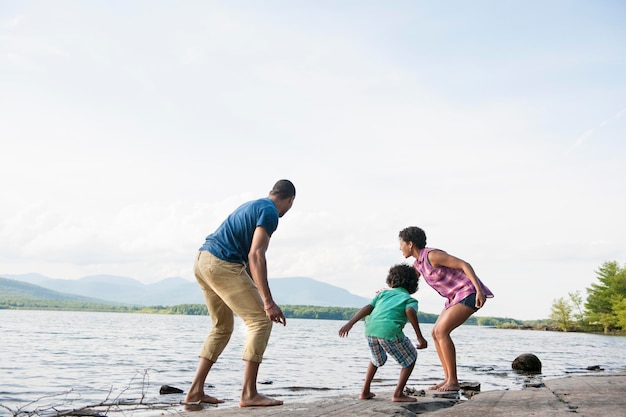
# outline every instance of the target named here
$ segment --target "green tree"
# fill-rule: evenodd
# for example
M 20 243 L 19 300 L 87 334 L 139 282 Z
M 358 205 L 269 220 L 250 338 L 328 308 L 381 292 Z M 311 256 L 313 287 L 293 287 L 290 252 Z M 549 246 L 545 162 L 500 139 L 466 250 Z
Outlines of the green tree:
M 596 273 L 599 283 L 592 283 L 591 287 L 587 289 L 588 294 L 587 301 L 585 305 L 589 319 L 591 323 L 596 322 L 602 325 L 605 333 L 615 327 L 622 327 L 619 323 L 618 316 L 614 310 L 620 311 L 619 305 L 626 296 L 626 268 L 621 268 L 616 261 L 610 261 L 603 264 Z
M 564 298 L 562 297 L 553 301 L 552 305 L 550 319 L 560 328 L 564 331 L 567 331 L 571 324 L 572 308 L 571 304 Z
M 574 311 L 573 315 L 580 326 L 584 325 L 585 319 L 584 309 L 583 304 L 583 300 L 580 291 L 576 291 L 568 293 L 569 299 Z
M 616 318 L 617 326 L 623 328 L 621 329 L 626 329 L 626 298 L 622 298 L 619 302 L 614 303 L 613 310 L 616 316 Z

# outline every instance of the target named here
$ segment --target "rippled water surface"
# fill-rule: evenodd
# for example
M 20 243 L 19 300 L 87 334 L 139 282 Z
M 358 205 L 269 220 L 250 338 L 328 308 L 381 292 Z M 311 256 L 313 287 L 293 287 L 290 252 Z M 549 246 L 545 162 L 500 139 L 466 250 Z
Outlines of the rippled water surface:
M 113 313 L 22 311 L 0 310 L 0 406 L 0 415 L 10 415 L 5 409 L 34 409 L 51 403 L 63 408 L 94 404 L 109 400 L 180 403 L 184 394 L 159 396 L 160 385 L 170 385 L 186 391 L 194 375 L 198 352 L 210 328 L 210 318 L 203 316 L 149 315 Z M 465 325 L 453 332 L 457 350 L 460 381 L 480 381 L 482 391 L 497 389 L 520 389 L 526 378 L 511 370 L 511 362 L 521 353 L 535 353 L 543 363 L 542 378 L 554 378 L 585 371 L 588 366 L 599 365 L 607 372 L 626 369 L 626 337 L 519 330 L 507 330 Z M 339 338 L 337 333 L 343 321 L 289 319 L 286 328 L 276 324 L 259 375 L 259 391 L 288 401 L 310 399 L 340 394 L 358 394 L 369 359 L 362 323 L 356 325 L 348 338 Z M 245 327 L 238 319 L 231 342 L 209 375 L 207 393 L 228 400 L 225 406 L 238 404 L 244 363 L 240 360 L 245 336 Z M 423 388 L 441 379 L 442 373 L 430 336 L 431 324 L 422 324 L 422 331 L 431 345 L 428 349 L 419 351 L 418 361 L 408 385 Z M 374 389 L 389 391 L 396 385 L 399 366 L 391 360 L 378 373 Z M 415 342 L 408 325 L 407 334 Z

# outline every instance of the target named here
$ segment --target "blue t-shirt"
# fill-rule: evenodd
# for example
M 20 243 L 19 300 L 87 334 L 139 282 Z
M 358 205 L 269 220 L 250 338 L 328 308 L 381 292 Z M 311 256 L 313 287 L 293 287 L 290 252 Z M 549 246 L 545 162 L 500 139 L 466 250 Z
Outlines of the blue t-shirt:
M 407 307 L 413 308 L 417 314 L 418 308 L 418 301 L 412 297 L 405 288 L 399 287 L 384 290 L 379 292 L 374 298 L 371 303 L 374 308 L 372 312 L 366 320 L 365 329 L 365 335 L 388 339 L 392 339 L 398 336 L 404 336 L 403 330 L 408 320 L 405 311 Z
M 279 213 L 273 201 L 268 198 L 263 198 L 245 203 L 232 212 L 218 228 L 215 232 L 206 237 L 205 242 L 200 249 L 202 251 L 208 251 L 215 256 L 227 262 L 240 263 L 247 263 L 253 235 L 256 227 L 260 226 L 264 228 L 270 236 L 277 229 L 279 218 Z

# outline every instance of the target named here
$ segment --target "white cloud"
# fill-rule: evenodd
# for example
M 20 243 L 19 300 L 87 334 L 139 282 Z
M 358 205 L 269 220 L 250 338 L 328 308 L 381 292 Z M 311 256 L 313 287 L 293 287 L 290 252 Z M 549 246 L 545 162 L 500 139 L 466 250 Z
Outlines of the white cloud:
M 563 21 L 587 22 L 587 18 L 572 11 L 558 20 L 540 19 L 532 29 L 503 30 L 479 1 L 475 21 L 462 20 L 455 12 L 440 13 L 434 4 L 416 11 L 411 1 L 394 8 L 324 5 L 313 10 L 306 5 L 277 4 L 187 3 L 175 8 L 164 5 L 116 5 L 81 2 L 56 7 L 44 2 L 0 18 L 0 68 L 11 76 L 0 78 L 0 173 L 4 197 L 0 210 L 0 273 L 36 272 L 57 277 L 75 278 L 94 273 L 126 275 L 150 282 L 177 274 L 191 279 L 192 255 L 230 210 L 248 199 L 265 196 L 275 179 L 293 179 L 299 191 L 293 209 L 283 218 L 269 250 L 271 277 L 309 276 L 366 296 L 383 285 L 388 267 L 403 260 L 397 246 L 397 231 L 411 224 L 425 227 L 431 244 L 470 261 L 496 295 L 483 314 L 531 318 L 547 317 L 552 300 L 591 284 L 595 269 L 605 260 L 623 260 L 626 232 L 620 219 L 626 193 L 623 180 L 624 138 L 623 110 L 606 119 L 623 105 L 623 71 L 614 72 L 614 40 L 624 36 L 623 26 L 604 23 L 602 32 L 590 31 L 584 42 L 568 41 L 567 33 L 580 40 Z M 424 283 L 417 295 L 426 311 L 437 312 L 444 303 Z

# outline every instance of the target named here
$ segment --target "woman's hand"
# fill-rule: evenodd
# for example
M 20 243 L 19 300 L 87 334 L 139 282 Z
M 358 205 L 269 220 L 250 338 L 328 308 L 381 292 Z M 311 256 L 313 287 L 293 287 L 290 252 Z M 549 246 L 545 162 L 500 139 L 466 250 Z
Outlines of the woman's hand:
M 482 308 L 484 305 L 486 301 L 486 297 L 482 289 L 478 288 L 477 289 L 475 304 L 475 307 L 478 309 Z

